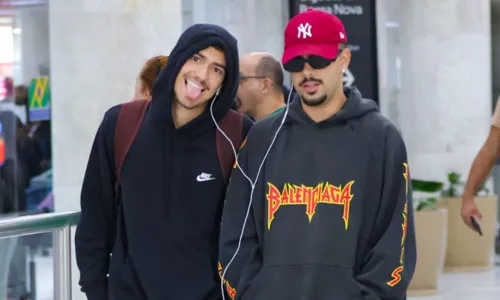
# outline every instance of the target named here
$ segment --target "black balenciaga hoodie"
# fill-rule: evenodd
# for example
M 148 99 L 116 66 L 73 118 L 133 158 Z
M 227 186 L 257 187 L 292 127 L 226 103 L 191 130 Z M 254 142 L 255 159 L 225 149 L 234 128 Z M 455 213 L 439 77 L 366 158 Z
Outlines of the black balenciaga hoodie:
M 113 141 L 119 106 L 113 107 L 106 113 L 95 138 L 83 184 L 81 199 L 82 211 L 76 234 L 76 256 L 81 275 L 80 283 L 89 300 L 213 300 L 221 297 L 217 272 L 218 241 L 221 212 L 226 188 L 216 149 L 216 128 L 209 112 L 210 102 L 204 113 L 184 126 L 175 130 L 171 111 L 174 94 L 174 83 L 182 66 L 198 52 L 212 45 L 224 51 L 226 59 L 226 75 L 221 92 L 213 104 L 215 117 L 218 121 L 227 113 L 235 97 L 238 85 L 238 53 L 236 40 L 223 28 L 213 25 L 194 25 L 184 32 L 169 56 L 168 64 L 159 77 L 155 85 L 151 104 L 123 166 L 121 176 L 120 211 L 114 201 L 114 162 Z M 243 136 L 247 133 L 252 123 L 249 119 L 244 119 Z M 209 174 L 210 180 L 196 180 L 201 173 Z
M 229 268 L 224 280 L 229 296 L 244 300 L 333 300 L 367 299 L 372 300 L 400 300 L 404 298 L 415 268 L 416 250 L 412 202 L 405 145 L 397 129 L 379 113 L 374 101 L 362 99 L 356 88 L 344 90 L 348 99 L 342 110 L 333 117 L 318 123 L 311 120 L 303 110 L 299 98 L 292 101 L 286 120 L 266 161 L 256 184 L 250 213 L 239 253 Z M 222 222 L 219 263 L 221 274 L 235 252 L 249 201 L 251 188 L 239 170 L 234 170 L 226 198 Z M 255 124 L 238 158 L 239 165 L 254 179 L 267 149 L 284 116 L 284 112 Z

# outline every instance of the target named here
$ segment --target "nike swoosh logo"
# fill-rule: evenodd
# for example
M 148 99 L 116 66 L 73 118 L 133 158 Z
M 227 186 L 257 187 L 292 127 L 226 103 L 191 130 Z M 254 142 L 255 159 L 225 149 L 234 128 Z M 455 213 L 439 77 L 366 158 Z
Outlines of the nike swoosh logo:
M 199 175 L 198 177 L 197 175 L 197 181 L 199 182 L 203 182 L 213 180 L 216 178 L 214 177 L 203 177 Z

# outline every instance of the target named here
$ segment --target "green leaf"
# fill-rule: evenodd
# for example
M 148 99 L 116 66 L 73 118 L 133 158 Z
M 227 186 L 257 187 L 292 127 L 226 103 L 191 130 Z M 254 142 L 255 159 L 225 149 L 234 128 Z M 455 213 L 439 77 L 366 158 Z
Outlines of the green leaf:
M 416 209 L 416 211 L 420 211 L 424 209 L 426 205 L 427 204 L 423 201 L 419 203 Z
M 444 184 L 442 182 L 434 181 L 429 181 L 414 179 L 412 179 L 411 182 L 412 186 L 412 190 L 415 191 L 421 192 L 432 193 L 438 192 L 442 190 Z
M 418 203 L 416 210 L 417 211 L 430 210 L 434 210 L 436 209 L 436 205 L 438 201 L 438 199 L 434 197 L 431 197 L 423 199 Z
M 461 175 L 455 172 L 452 172 L 448 174 L 448 178 L 450 185 L 456 185 L 461 183 L 460 180 Z

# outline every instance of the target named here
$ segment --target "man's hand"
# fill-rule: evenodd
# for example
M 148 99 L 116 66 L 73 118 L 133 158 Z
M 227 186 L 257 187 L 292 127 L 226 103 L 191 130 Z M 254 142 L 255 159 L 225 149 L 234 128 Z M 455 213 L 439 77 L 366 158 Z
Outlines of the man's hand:
M 462 200 L 461 215 L 465 224 L 470 228 L 473 230 L 475 230 L 471 222 L 471 217 L 476 217 L 480 222 L 483 218 L 474 200 L 473 196 L 464 196 Z

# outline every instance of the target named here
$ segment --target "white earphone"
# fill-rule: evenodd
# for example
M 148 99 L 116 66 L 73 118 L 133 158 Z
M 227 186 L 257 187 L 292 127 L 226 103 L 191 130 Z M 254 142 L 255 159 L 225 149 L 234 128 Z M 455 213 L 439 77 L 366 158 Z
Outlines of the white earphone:
M 222 274 L 221 279 L 221 289 L 223 300 L 225 300 L 224 287 L 224 279 L 227 271 L 237 255 L 240 249 L 244 233 L 244 229 L 246 226 L 249 216 L 253 200 L 253 195 L 257 181 L 261 172 L 268 155 L 277 138 L 277 137 L 285 122 L 289 109 L 289 104 L 293 89 L 293 84 L 294 83 L 290 82 L 290 91 L 287 100 L 285 112 L 281 121 L 281 123 L 276 132 L 260 164 L 254 181 L 252 181 L 248 175 L 243 171 L 238 162 L 238 158 L 236 150 L 234 145 L 231 140 L 222 129 L 221 129 L 216 120 L 213 113 L 213 105 L 219 93 L 222 86 L 217 90 L 215 97 L 210 106 L 210 111 L 213 121 L 215 125 L 219 131 L 226 139 L 230 144 L 234 155 L 236 159 L 236 164 L 237 168 L 241 171 L 243 175 L 249 182 L 251 186 L 250 199 L 247 209 L 245 217 L 241 230 L 236 251 L 226 266 Z

